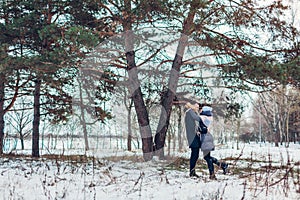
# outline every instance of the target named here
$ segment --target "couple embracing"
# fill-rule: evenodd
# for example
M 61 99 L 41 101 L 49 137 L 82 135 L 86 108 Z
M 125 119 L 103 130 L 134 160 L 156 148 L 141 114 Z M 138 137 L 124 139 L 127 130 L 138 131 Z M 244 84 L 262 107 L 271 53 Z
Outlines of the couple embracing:
M 211 152 L 214 148 L 213 138 L 211 134 L 211 127 L 213 119 L 212 111 L 212 107 L 209 105 L 204 105 L 196 103 L 194 104 L 187 103 L 185 106 L 187 108 L 185 116 L 185 124 L 187 137 L 190 150 L 191 148 L 190 163 L 190 177 L 200 177 L 196 174 L 195 169 L 196 163 L 199 157 L 199 152 L 201 148 L 205 160 L 206 160 L 210 176 L 209 175 L 210 179 L 216 179 L 214 168 L 214 164 L 222 168 L 224 174 L 228 173 L 227 172 L 228 164 L 224 162 L 220 162 L 215 158 L 211 156 Z

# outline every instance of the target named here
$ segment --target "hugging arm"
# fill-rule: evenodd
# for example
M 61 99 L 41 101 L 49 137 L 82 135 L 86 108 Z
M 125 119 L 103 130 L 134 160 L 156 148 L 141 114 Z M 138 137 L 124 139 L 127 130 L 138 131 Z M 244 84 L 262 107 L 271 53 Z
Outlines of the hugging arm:
M 188 111 L 193 119 L 199 122 L 201 121 L 201 119 L 199 115 L 195 113 L 191 108 L 189 111 Z

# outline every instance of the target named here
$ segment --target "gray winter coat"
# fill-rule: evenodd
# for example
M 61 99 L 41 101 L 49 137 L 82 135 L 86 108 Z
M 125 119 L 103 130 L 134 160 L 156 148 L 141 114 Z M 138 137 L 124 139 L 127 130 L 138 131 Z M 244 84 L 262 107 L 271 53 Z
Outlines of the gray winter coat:
M 211 114 L 207 115 L 206 116 L 204 112 L 200 113 L 200 117 L 205 125 L 207 126 L 208 130 L 209 130 L 207 134 L 201 134 L 201 144 L 202 142 L 201 149 L 202 151 L 204 156 L 208 154 L 209 152 L 215 150 L 214 139 L 211 133 L 210 128 L 212 124 L 213 119 Z
M 197 120 L 197 124 L 201 119 L 200 116 L 194 111 L 191 108 L 187 110 L 185 116 L 185 122 L 186 134 L 188 142 L 190 148 L 200 148 L 201 145 L 199 137 L 196 134 L 195 128 L 196 126 L 196 122 Z
M 208 151 L 208 152 L 214 150 L 215 147 L 214 142 L 213 136 L 209 133 L 205 134 L 201 134 L 201 138 L 202 144 L 201 149 L 203 152 Z

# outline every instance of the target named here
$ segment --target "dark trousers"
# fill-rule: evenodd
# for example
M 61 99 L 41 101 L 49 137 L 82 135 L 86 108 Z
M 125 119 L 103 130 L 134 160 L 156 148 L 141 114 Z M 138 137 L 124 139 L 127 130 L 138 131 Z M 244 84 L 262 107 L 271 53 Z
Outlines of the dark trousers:
M 215 158 L 210 155 L 210 151 L 206 156 L 204 156 L 205 161 L 206 160 L 210 175 L 214 174 L 214 165 L 212 164 L 215 164 L 219 166 L 220 166 L 220 162 Z
M 196 163 L 199 157 L 199 147 L 197 148 L 191 148 L 190 163 L 190 172 L 195 169 Z

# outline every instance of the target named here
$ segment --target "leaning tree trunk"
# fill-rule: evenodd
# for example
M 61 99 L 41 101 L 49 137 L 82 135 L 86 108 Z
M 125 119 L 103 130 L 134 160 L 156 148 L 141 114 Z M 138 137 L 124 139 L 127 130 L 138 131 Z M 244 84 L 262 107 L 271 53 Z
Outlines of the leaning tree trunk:
M 164 158 L 164 153 L 163 148 L 165 143 L 166 135 L 169 125 L 170 117 L 174 98 L 175 98 L 178 80 L 179 79 L 180 67 L 182 63 L 182 54 L 180 55 L 176 54 L 172 67 L 171 74 L 169 80 L 169 84 L 167 89 L 164 93 L 162 101 L 162 105 L 161 112 L 159 120 L 158 128 L 156 132 L 155 139 L 155 150 L 157 155 L 162 159 Z M 187 41 L 187 36 L 183 36 L 180 40 L 178 47 L 184 51 L 185 46 Z
M 140 132 L 142 140 L 142 148 L 144 160 L 147 161 L 151 160 L 153 156 L 153 139 L 151 129 L 149 123 L 149 119 L 148 112 L 146 108 L 137 74 L 137 68 L 135 60 L 134 39 L 134 35 L 132 31 L 132 20 L 131 14 L 132 16 L 131 0 L 125 0 L 124 3 L 125 7 L 124 14 L 123 26 L 125 33 L 125 53 L 127 65 L 127 70 L 129 78 L 129 82 L 128 87 L 130 94 L 132 98 L 137 116 Z
M 134 51 L 128 51 L 130 52 L 126 52 L 126 57 L 128 66 L 127 68 L 129 76 L 129 80 L 135 82 L 129 86 L 130 93 L 132 96 L 133 101 L 136 112 L 142 140 L 142 144 L 143 156 L 145 161 L 151 160 L 153 156 L 152 151 L 153 153 L 153 139 L 150 126 L 149 123 L 149 118 L 148 114 L 143 98 L 140 85 L 138 79 L 137 71 L 135 61 L 135 55 Z
M 183 33 L 181 34 L 177 48 L 176 54 L 173 61 L 167 89 L 166 90 L 162 98 L 162 105 L 158 128 L 156 131 L 155 140 L 155 149 L 157 155 L 162 159 L 164 158 L 164 153 L 163 148 L 165 143 L 166 135 L 168 129 L 173 102 L 175 97 L 180 73 L 180 69 L 182 65 L 183 58 L 184 52 L 188 42 L 188 37 L 191 33 L 196 9 L 198 5 L 196 1 L 192 1 L 191 9 L 184 23 L 183 28 Z
M 5 96 L 4 91 L 4 75 L 2 72 L 0 75 L 0 155 L 3 154 L 3 148 L 4 132 L 4 125 L 5 127 L 4 118 L 4 94 Z
M 34 113 L 32 138 L 32 156 L 35 157 L 39 157 L 39 133 L 40 115 L 40 95 L 41 97 L 40 91 L 41 85 L 41 81 L 42 80 L 38 79 L 35 81 L 34 100 Z

